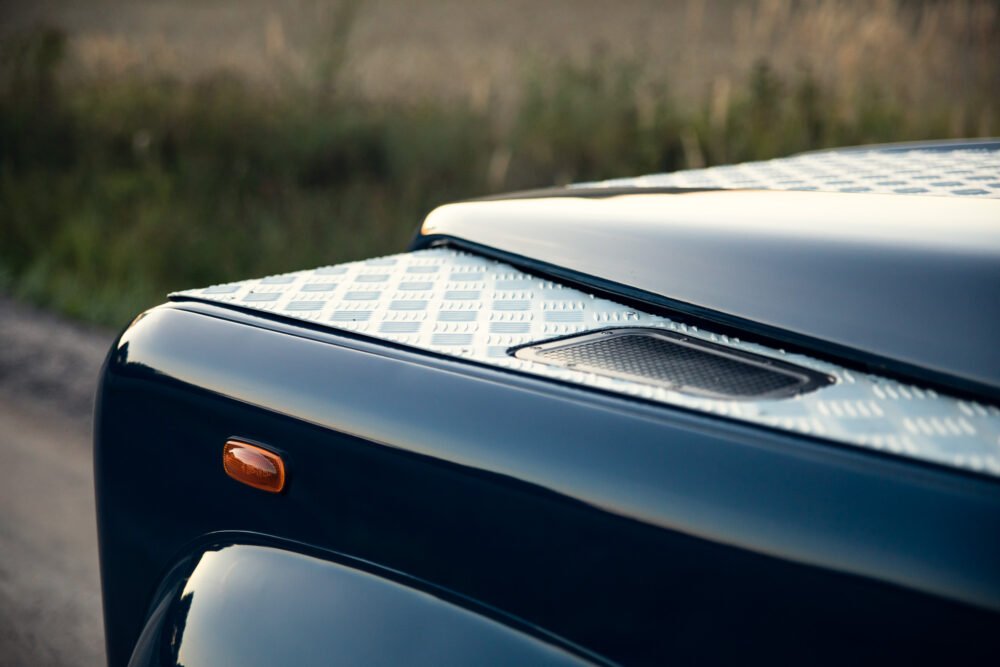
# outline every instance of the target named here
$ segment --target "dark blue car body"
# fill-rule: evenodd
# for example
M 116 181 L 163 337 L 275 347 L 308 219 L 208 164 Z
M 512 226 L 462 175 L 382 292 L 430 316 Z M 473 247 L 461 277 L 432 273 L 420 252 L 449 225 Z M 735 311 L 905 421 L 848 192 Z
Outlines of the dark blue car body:
M 140 666 L 390 664 L 789 664 L 904 663 L 993 664 L 1000 619 L 1000 484 L 996 477 L 855 447 L 455 358 L 267 312 L 182 298 L 146 312 L 121 333 L 105 364 L 96 411 L 95 462 L 108 664 Z M 995 401 L 997 385 L 975 342 L 951 366 L 892 356 L 887 330 L 846 340 L 681 298 L 600 275 L 600 268 L 549 261 L 529 243 L 519 250 L 454 230 L 417 236 L 415 248 L 445 243 L 501 258 L 536 273 L 662 312 L 837 360 L 853 368 L 873 369 L 987 403 Z M 264 493 L 225 476 L 221 448 L 231 438 L 258 444 L 283 457 L 288 481 L 281 494 Z M 988 347 L 997 312 L 977 310 L 977 344 Z M 795 318 L 806 322 L 829 303 L 795 302 Z M 980 263 L 976 290 L 994 289 L 992 264 Z M 554 199 L 585 193 L 548 193 Z

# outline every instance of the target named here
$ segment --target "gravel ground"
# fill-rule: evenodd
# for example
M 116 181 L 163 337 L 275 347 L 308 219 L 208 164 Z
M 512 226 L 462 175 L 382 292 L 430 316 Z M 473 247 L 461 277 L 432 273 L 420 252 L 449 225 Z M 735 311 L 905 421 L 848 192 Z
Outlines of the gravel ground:
M 101 365 L 114 337 L 112 332 L 83 325 L 18 303 L 0 295 L 0 395 L 16 396 L 38 406 L 60 413 L 89 430 L 94 391 Z
M 104 665 L 104 653 L 94 507 L 90 412 L 99 368 L 114 336 L 111 332 L 81 326 L 0 297 L 0 451 L 4 479 L 0 487 L 0 665 Z

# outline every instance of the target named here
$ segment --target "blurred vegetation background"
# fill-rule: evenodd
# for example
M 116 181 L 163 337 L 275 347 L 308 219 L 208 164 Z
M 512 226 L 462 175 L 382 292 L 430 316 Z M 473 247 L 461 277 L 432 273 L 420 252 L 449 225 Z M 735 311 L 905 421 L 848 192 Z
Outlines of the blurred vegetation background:
M 39 2 L 8 9 L 0 29 L 0 291 L 94 322 L 119 326 L 175 290 L 401 251 L 426 212 L 443 202 L 499 191 L 775 157 L 803 150 L 875 142 L 1000 134 L 1000 2 L 983 0 L 781 1 L 587 2 L 492 3 L 292 0 L 280 15 L 258 2 L 134 3 L 96 0 L 84 11 L 69 3 Z

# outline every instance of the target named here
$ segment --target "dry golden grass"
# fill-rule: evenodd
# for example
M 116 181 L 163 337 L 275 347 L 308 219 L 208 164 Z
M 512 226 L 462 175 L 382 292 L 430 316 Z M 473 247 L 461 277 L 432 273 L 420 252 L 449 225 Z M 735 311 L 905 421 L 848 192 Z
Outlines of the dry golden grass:
M 873 83 L 889 98 L 914 105 L 953 105 L 955 114 L 979 113 L 987 124 L 995 114 L 1000 88 L 1000 4 L 993 0 L 625 0 L 509 0 L 503 3 L 470 2 L 466 0 L 293 0 L 279 5 L 261 0 L 158 3 L 123 0 L 92 0 L 85 10 L 66 0 L 43 3 L 21 3 L 0 17 L 5 30 L 15 30 L 39 21 L 62 28 L 71 36 L 72 59 L 79 71 L 117 76 L 144 70 L 192 79 L 222 69 L 272 84 L 294 80 L 311 84 L 330 71 L 316 65 L 336 54 L 338 83 L 374 99 L 464 98 L 482 106 L 514 107 L 526 71 L 558 62 L 585 62 L 597 52 L 610 59 L 640 61 L 647 75 L 669 84 L 677 98 L 698 105 L 710 97 L 722 109 L 731 90 L 743 84 L 756 61 L 766 60 L 784 77 L 806 68 L 841 101 L 846 114 Z
M 277 14 L 265 1 L 178 3 L 91 0 L 84 11 L 62 1 L 27 5 L 0 32 L 0 290 L 82 317 L 118 325 L 171 290 L 398 251 L 423 215 L 438 203 L 484 193 L 770 157 L 829 146 L 1000 133 L 998 3 L 981 0 L 848 2 L 835 0 L 658 3 L 651 0 L 556 0 L 474 4 L 458 0 L 375 0 L 350 4 L 293 0 Z M 40 18 L 65 28 L 16 33 Z

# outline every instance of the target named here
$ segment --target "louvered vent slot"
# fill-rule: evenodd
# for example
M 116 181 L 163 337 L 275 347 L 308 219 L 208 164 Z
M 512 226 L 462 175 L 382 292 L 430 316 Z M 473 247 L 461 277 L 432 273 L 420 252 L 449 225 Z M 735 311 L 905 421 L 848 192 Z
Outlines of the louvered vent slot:
M 520 348 L 513 353 L 518 358 L 666 387 L 686 393 L 733 400 L 756 400 L 766 398 L 785 398 L 805 393 L 831 382 L 828 376 L 799 366 L 665 331 L 633 328 L 602 331 Z

